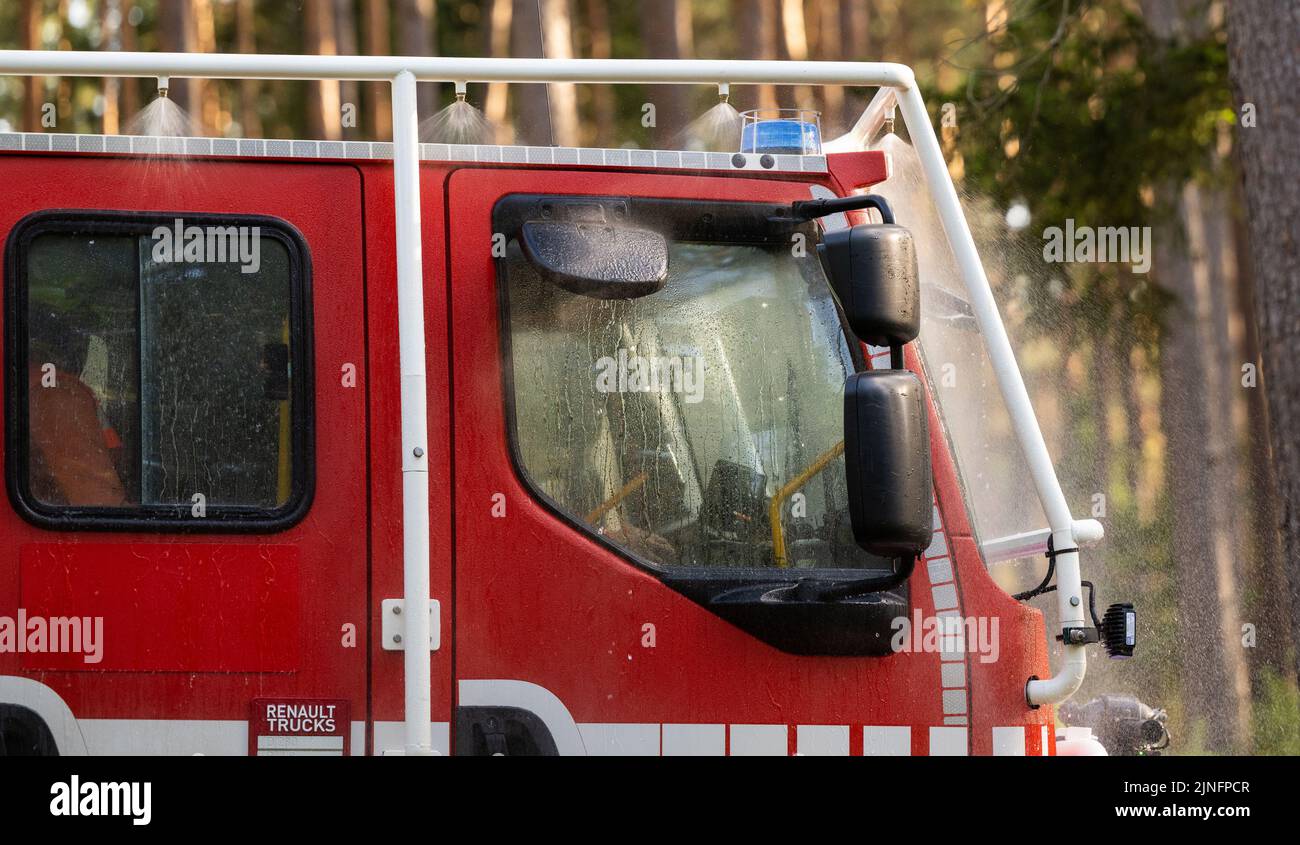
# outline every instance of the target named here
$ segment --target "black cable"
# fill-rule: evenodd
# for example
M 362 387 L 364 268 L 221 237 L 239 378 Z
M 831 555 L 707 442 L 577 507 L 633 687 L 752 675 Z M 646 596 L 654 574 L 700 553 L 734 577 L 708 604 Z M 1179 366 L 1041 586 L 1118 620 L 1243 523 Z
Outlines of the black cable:
M 1042 581 L 1038 586 L 1031 590 L 1015 594 L 1012 597 L 1018 601 L 1023 601 L 1051 591 L 1056 588 L 1048 586 L 1055 572 L 1055 555 L 1053 549 L 1053 540 L 1049 534 L 1048 541 L 1048 546 L 1046 555 L 1049 561 L 1049 565 L 1045 576 Z
M 1049 561 L 1048 570 L 1042 582 L 1034 589 L 1013 595 L 1013 598 L 1019 601 L 1023 601 L 1055 590 L 1055 586 L 1048 586 L 1055 572 L 1055 558 L 1059 555 L 1070 553 L 1076 553 L 1080 550 L 1077 547 L 1059 550 L 1054 549 L 1054 539 L 1049 534 L 1045 555 Z M 1093 616 L 1095 621 L 1096 615 L 1094 611 Z
M 1102 628 L 1102 624 L 1097 615 L 1095 608 L 1095 590 L 1091 581 L 1080 581 L 1081 585 L 1088 587 L 1089 593 L 1089 611 L 1095 627 L 1099 632 Z

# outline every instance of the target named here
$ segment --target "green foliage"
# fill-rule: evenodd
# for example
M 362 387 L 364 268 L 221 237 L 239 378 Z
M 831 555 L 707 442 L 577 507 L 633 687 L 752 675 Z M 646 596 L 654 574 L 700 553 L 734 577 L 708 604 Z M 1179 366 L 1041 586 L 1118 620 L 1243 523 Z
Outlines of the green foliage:
M 1005 29 L 962 45 L 950 61 L 958 62 L 982 51 L 987 65 L 968 68 L 960 84 L 927 94 L 937 120 L 943 101 L 955 102 L 959 121 L 957 148 L 964 160 L 966 185 L 1005 207 L 1018 200 L 1028 202 L 1035 223 L 1020 234 L 1027 248 L 1042 249 L 1041 230 L 1073 218 L 1079 226 L 1154 226 L 1168 219 L 1169 209 L 1161 206 L 1159 186 L 1215 177 L 1210 154 L 1222 124 L 1233 121 L 1224 33 L 1216 28 L 1184 43 L 1163 40 L 1122 0 L 1097 0 L 1076 4 L 1039 3 L 1013 13 Z M 1067 284 L 1079 339 L 1103 337 L 1118 319 L 1146 344 L 1154 345 L 1167 297 L 1143 278 L 1122 273 L 1116 266 L 1093 266 L 1058 278 Z M 1058 331 L 1061 312 L 1036 309 Z
M 1266 755 L 1300 755 L 1300 691 L 1296 685 L 1269 669 L 1265 669 L 1257 679 L 1257 689 L 1253 712 L 1254 753 Z

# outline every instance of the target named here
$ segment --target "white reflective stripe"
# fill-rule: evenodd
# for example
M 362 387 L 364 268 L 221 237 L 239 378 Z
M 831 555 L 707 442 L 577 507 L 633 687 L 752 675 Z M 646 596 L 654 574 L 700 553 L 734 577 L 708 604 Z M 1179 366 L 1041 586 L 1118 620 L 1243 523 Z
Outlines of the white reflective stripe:
M 657 723 L 597 723 L 578 725 L 587 756 L 656 756 L 660 754 L 661 725 Z
M 730 755 L 735 756 L 788 756 L 788 726 L 783 724 L 737 724 L 730 726 Z
M 772 155 L 664 150 L 636 150 L 616 148 L 527 147 L 494 145 L 419 144 L 419 159 L 433 161 L 633 168 L 811 173 L 827 173 L 825 156 Z M 0 133 L 0 151 L 86 152 L 138 155 L 164 155 L 392 160 L 392 142 L 205 138 L 49 133 Z
M 911 728 L 907 726 L 865 726 L 863 730 L 863 756 L 911 756 Z
M 1026 756 L 1026 731 L 1025 726 L 1014 726 L 1012 727 L 992 727 L 992 752 L 994 756 Z
M 401 721 L 375 721 L 374 726 L 374 754 L 379 757 L 385 754 L 404 753 L 405 743 L 405 723 Z M 446 722 L 434 722 L 432 726 L 432 747 L 435 754 L 445 756 L 450 755 L 450 724 Z M 354 745 L 354 754 L 364 753 Z M 364 749 L 364 742 L 359 748 Z
M 790 726 L 776 724 L 640 723 L 588 723 L 575 726 L 585 744 L 582 752 L 594 756 L 720 756 L 728 752 L 733 756 L 786 756 Z M 71 726 L 85 737 L 85 753 L 108 756 L 157 756 L 180 755 L 243 756 L 248 752 L 248 722 L 231 720 L 80 719 Z M 966 716 L 944 718 L 945 725 L 925 727 L 889 726 L 795 725 L 797 755 L 806 756 L 848 756 L 850 730 L 862 730 L 862 756 L 910 756 L 912 730 L 928 732 L 930 756 L 965 756 L 968 752 L 969 729 Z M 282 756 L 290 754 L 341 755 L 343 738 L 324 736 L 264 736 L 257 739 L 259 756 Z M 1039 755 L 1050 754 L 1048 725 L 993 726 L 992 753 L 996 756 L 1026 756 L 1028 731 L 1039 732 Z M 401 753 L 404 746 L 404 723 L 400 721 L 374 722 L 375 754 Z M 434 751 L 444 756 L 450 753 L 450 723 L 437 721 L 433 725 Z M 365 754 L 365 722 L 352 721 L 351 754 Z
M 364 756 L 366 753 L 366 733 L 365 735 L 366 723 L 363 721 L 353 721 L 351 727 L 351 740 L 350 751 L 352 756 Z M 437 732 L 435 727 L 435 737 Z
M 968 756 L 968 731 L 967 727 L 943 726 L 929 727 L 929 756 Z
M 724 756 L 726 752 L 726 724 L 663 724 L 662 729 L 662 756 Z
M 796 753 L 801 756 L 849 756 L 849 726 L 828 725 L 798 725 L 796 735 Z
M 213 756 L 243 756 L 248 754 L 248 722 L 240 720 L 96 719 L 79 719 L 86 742 L 87 753 L 93 755 L 130 756 L 208 755 Z

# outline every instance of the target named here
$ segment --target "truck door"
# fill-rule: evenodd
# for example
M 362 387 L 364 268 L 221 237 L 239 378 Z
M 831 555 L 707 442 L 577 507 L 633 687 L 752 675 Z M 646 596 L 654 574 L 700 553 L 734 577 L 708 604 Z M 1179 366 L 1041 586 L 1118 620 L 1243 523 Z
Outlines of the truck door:
M 84 620 L 99 633 L 92 649 L 0 654 L 0 704 L 15 696 L 38 705 L 62 753 L 363 754 L 367 713 L 367 619 L 366 442 L 364 288 L 360 179 L 355 167 L 301 161 L 135 159 L 26 154 L 0 157 L 7 198 L 0 212 L 0 231 L 6 235 L 6 434 L 7 506 L 0 510 L 0 615 Z
M 810 183 L 762 179 L 586 172 L 460 170 L 449 182 L 455 480 L 456 753 L 669 754 L 846 753 L 907 753 L 943 720 L 938 655 L 889 659 L 891 622 L 916 607 L 932 613 L 929 595 L 903 587 L 888 593 L 833 602 L 802 602 L 799 585 L 875 574 L 898 564 L 861 553 L 848 524 L 842 444 L 842 392 L 845 375 L 864 366 L 859 345 L 848 341 L 815 252 L 816 232 L 772 225 L 785 205 L 812 196 Z M 604 230 L 650 229 L 668 238 L 668 276 L 661 291 L 627 297 L 537 270 L 551 244 L 520 244 L 522 223 L 556 221 L 570 227 L 572 247 L 600 264 Z

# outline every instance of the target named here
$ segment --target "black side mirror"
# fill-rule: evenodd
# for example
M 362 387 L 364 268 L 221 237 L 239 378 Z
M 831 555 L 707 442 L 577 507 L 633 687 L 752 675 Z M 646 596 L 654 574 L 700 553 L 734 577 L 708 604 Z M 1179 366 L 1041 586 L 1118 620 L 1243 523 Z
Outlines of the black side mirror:
M 868 344 L 890 347 L 910 342 L 920 333 L 920 292 L 918 266 L 914 243 L 910 230 L 892 223 L 892 215 L 884 215 L 887 222 L 882 224 L 863 224 L 826 233 L 817 251 L 854 334 Z
M 668 245 L 663 235 L 650 230 L 598 222 L 582 222 L 535 220 L 522 224 L 519 240 L 525 256 L 542 277 L 575 294 L 601 299 L 631 299 L 654 293 L 662 288 L 667 278 L 668 264 Z
M 845 452 L 849 509 L 855 541 L 866 551 L 880 556 L 912 558 L 921 554 L 931 543 L 933 502 L 929 435 L 922 383 L 918 376 L 908 370 L 879 370 L 851 374 L 846 382 L 844 400 Z

